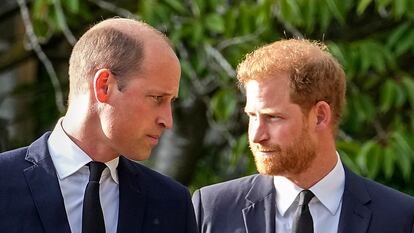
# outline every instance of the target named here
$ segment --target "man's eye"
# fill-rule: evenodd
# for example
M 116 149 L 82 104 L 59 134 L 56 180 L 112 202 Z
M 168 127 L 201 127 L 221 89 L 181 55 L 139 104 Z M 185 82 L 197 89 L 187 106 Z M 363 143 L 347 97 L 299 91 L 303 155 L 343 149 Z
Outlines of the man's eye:
M 271 115 L 267 116 L 268 119 L 272 121 L 278 121 L 282 119 L 280 116 L 274 115 Z
M 162 100 L 162 96 L 152 96 L 153 99 L 157 102 L 161 102 Z

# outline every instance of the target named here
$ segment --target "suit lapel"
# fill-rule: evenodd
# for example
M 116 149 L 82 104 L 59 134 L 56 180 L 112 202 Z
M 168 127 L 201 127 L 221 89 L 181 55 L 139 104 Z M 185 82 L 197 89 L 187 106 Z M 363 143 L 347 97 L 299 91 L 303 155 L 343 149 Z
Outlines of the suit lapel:
M 248 233 L 275 233 L 275 191 L 273 183 L 273 178 L 270 176 L 265 176 L 257 175 L 253 183 L 252 187 L 246 196 L 247 203 L 247 207 L 242 210 L 246 231 Z
M 57 232 L 64 233 L 70 233 L 70 229 L 63 200 L 54 166 L 48 151 L 47 140 L 50 134 L 50 133 L 44 135 L 30 145 L 26 156 L 26 160 L 34 164 L 23 171 L 39 216 L 46 233 L 53 233 Z
M 345 187 L 343 196 L 343 200 L 339 224 L 338 229 L 338 233 L 345 233 L 349 232 L 358 233 L 363 233 L 367 232 L 372 213 L 370 209 L 366 206 L 371 200 L 369 195 L 364 185 L 359 177 L 358 177 L 346 168 L 345 169 Z
M 132 233 L 141 232 L 146 206 L 146 197 L 143 191 L 138 182 L 139 175 L 132 167 L 134 162 L 130 161 L 125 158 L 121 156 L 119 162 L 118 168 L 119 182 L 119 210 L 118 227 L 117 232 L 122 233 Z

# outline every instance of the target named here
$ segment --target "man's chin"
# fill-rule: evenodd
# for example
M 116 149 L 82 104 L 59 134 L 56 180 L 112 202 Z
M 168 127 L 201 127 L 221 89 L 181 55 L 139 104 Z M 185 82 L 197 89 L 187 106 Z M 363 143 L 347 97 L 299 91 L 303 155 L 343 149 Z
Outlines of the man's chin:
M 138 153 L 137 152 L 133 153 L 131 153 L 128 155 L 123 155 L 126 157 L 131 160 L 138 161 L 143 161 L 149 159 L 149 158 L 151 154 L 151 150 L 147 151 L 142 151 Z
M 256 167 L 258 172 L 262 175 L 267 175 L 271 176 L 280 175 L 281 173 L 280 169 L 277 169 L 272 162 L 271 162 L 269 157 L 265 157 L 259 156 L 260 157 L 255 157 Z

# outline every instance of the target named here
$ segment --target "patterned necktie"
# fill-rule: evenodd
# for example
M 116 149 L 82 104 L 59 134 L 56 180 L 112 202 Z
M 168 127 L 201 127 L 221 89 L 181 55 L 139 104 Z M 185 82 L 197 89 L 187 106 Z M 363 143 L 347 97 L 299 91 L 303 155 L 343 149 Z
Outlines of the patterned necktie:
M 101 177 L 102 171 L 107 167 L 104 163 L 92 161 L 88 164 L 90 172 L 89 181 L 86 187 L 84 197 L 83 204 L 82 227 L 82 233 L 105 233 L 105 227 L 102 209 L 101 207 L 99 193 L 99 182 Z
M 308 204 L 310 201 L 314 196 L 314 194 L 309 190 L 304 190 L 299 193 L 299 201 L 297 209 L 294 216 L 294 219 L 292 227 L 292 233 L 313 233 L 314 231 L 313 226 L 313 222 L 311 214 L 309 208 Z

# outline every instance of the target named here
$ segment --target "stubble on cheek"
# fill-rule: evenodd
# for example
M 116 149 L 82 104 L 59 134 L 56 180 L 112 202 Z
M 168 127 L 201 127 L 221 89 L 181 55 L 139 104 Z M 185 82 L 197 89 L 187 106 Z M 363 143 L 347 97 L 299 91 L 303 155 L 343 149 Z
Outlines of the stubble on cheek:
M 303 132 L 297 139 L 292 142 L 292 144 L 283 149 L 278 145 L 273 145 L 265 147 L 256 144 L 250 145 L 255 161 L 258 172 L 263 175 L 282 176 L 299 174 L 305 171 L 310 165 L 316 156 L 315 145 L 311 142 L 309 137 L 307 133 Z M 265 150 L 273 152 L 265 156 L 264 156 L 259 152 Z

